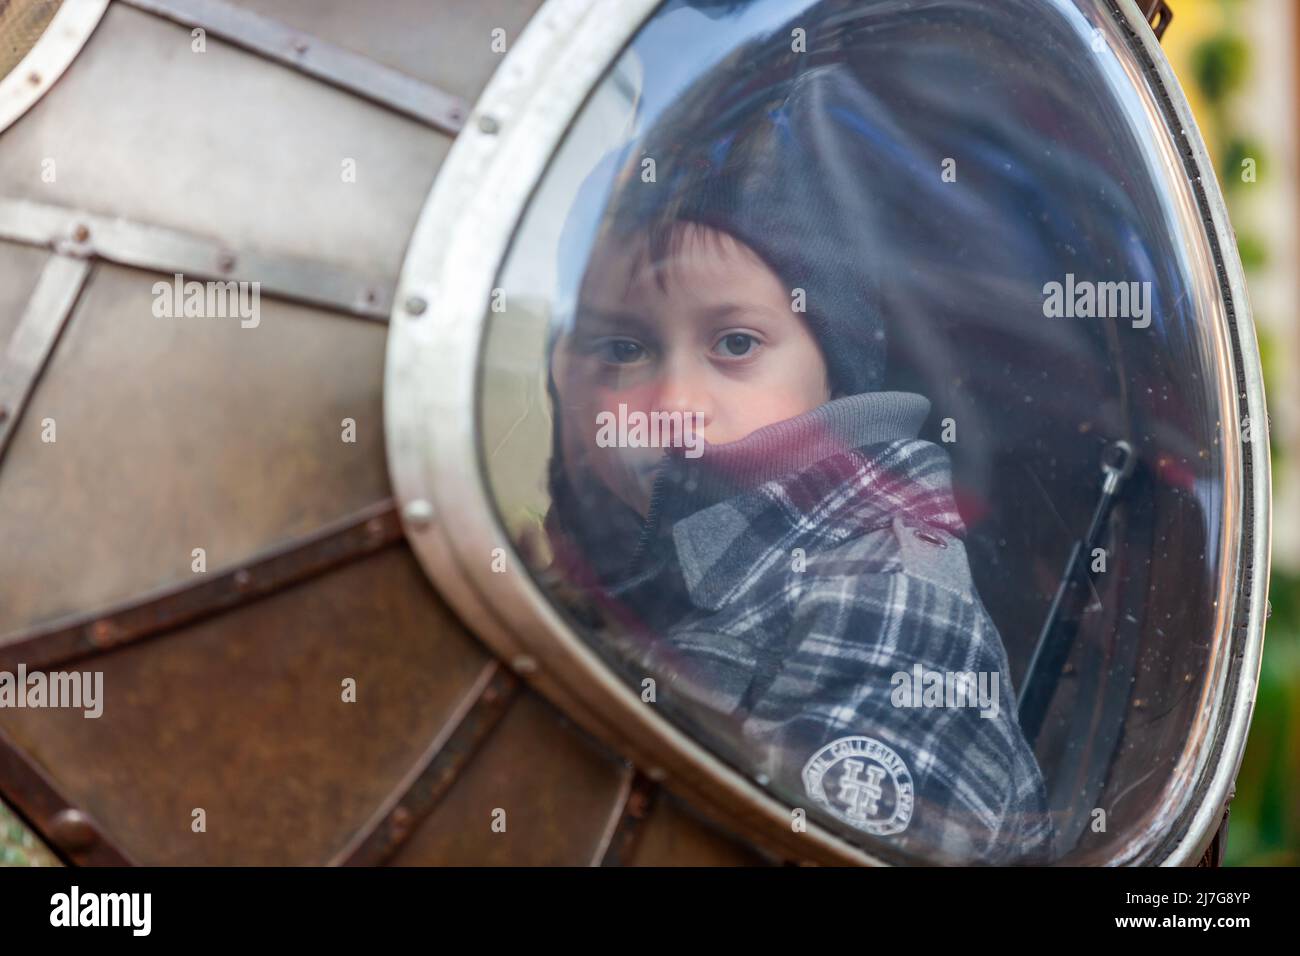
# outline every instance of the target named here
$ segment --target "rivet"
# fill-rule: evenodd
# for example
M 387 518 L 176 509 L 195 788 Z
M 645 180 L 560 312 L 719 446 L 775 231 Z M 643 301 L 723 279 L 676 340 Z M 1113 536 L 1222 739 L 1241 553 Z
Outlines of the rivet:
M 667 777 L 666 772 L 660 767 L 651 767 L 646 772 L 646 776 L 651 780 L 655 782 L 663 782 Z
M 253 585 L 253 578 L 249 571 L 245 569 L 240 569 L 235 572 L 233 579 L 234 586 L 240 591 L 246 591 Z
M 27 79 L 28 83 L 35 86 L 41 84 L 41 75 L 37 72 L 33 72 L 28 75 Z
M 535 673 L 538 669 L 538 665 L 536 659 L 528 655 L 518 655 L 512 660 L 511 665 L 514 670 L 521 674 L 530 674 Z
M 295 41 L 292 48 L 299 54 L 305 54 L 308 50 L 310 46 L 307 40 L 300 38 Z
M 79 222 L 74 228 L 72 232 L 72 237 L 76 243 L 85 243 L 90 237 L 90 232 L 89 227 Z
M 116 643 L 120 633 L 118 627 L 111 621 L 106 619 L 97 621 L 92 626 L 90 632 L 90 640 L 96 647 L 101 648 L 109 647 Z
M 407 524 L 417 529 L 426 528 L 432 521 L 434 517 L 434 509 L 431 503 L 424 499 L 418 499 L 407 503 L 403 509 L 403 516 Z
M 399 806 L 392 811 L 391 822 L 394 827 L 399 829 L 404 830 L 408 827 L 411 821 L 411 812 L 407 807 Z
M 406 300 L 405 307 L 408 314 L 412 316 L 420 316 L 427 310 L 427 301 L 423 298 L 419 296 L 411 296 Z
M 484 134 L 493 135 L 499 132 L 500 126 L 498 122 L 494 117 L 484 114 L 479 117 L 478 123 L 478 127 Z
M 365 526 L 365 532 L 368 538 L 373 541 L 377 541 L 383 537 L 384 531 L 384 523 L 382 519 L 376 517 L 368 520 Z
M 226 273 L 232 272 L 235 268 L 237 260 L 234 254 L 229 252 L 225 252 L 220 255 L 218 261 L 218 267 L 221 272 Z
M 52 840 L 65 850 L 72 851 L 85 850 L 93 846 L 98 840 L 99 836 L 94 826 L 85 814 L 75 809 L 67 808 L 57 813 L 51 821 L 49 830 Z

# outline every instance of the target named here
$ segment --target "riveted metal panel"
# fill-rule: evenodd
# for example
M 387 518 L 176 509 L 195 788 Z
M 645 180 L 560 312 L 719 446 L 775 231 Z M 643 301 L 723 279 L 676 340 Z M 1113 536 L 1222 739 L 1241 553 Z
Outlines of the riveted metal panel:
M 526 693 L 516 701 L 460 779 L 392 861 L 394 865 L 589 865 L 613 815 L 621 811 L 620 793 L 625 770 L 621 763 L 581 734 L 536 694 Z
M 193 51 L 190 32 L 176 23 L 115 3 L 59 83 L 4 135 L 0 158 L 0 180 L 7 195 L 208 235 L 230 247 L 325 261 L 383 277 L 395 277 L 417 213 L 450 142 L 445 135 L 307 76 L 208 37 L 203 53 Z M 43 160 L 54 160 L 55 182 L 42 181 Z
M 71 710 L 0 710 L 0 725 L 53 776 L 67 795 L 88 811 L 135 861 L 148 864 L 323 864 L 379 808 L 468 693 L 489 658 L 438 601 L 406 547 L 399 547 L 190 628 L 80 663 L 77 670 L 103 670 L 103 716 L 93 720 Z M 206 832 L 193 831 L 195 808 L 205 810 Z M 355 703 L 343 700 L 343 681 L 355 680 Z
M 233 0 L 237 6 L 248 8 L 363 55 L 474 102 L 504 55 L 493 50 L 493 29 L 503 30 L 508 49 L 540 5 L 542 0 L 372 0 L 363 4 L 348 0 Z
M 7 546 L 0 550 L 0 636 L 43 621 L 97 609 L 163 587 L 195 582 L 194 549 L 203 548 L 207 572 L 243 563 L 251 557 L 388 496 L 381 423 L 381 386 L 385 329 L 381 325 L 263 299 L 258 326 L 243 328 L 240 318 L 155 318 L 153 285 L 170 277 L 102 264 L 97 267 L 13 435 L 0 476 L 0 522 Z M 56 441 L 44 442 L 41 421 L 54 420 Z M 344 418 L 355 421 L 355 442 L 344 442 Z

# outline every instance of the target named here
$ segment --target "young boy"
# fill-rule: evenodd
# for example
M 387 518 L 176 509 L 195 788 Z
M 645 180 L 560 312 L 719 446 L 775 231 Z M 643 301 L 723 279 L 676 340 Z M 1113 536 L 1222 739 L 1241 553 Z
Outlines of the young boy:
M 950 862 L 1045 862 L 1053 836 L 1039 768 L 1018 727 L 1005 649 L 971 582 L 944 450 L 916 437 L 930 407 L 924 396 L 882 390 L 885 337 L 870 278 L 870 184 L 855 181 L 853 157 L 871 146 L 851 121 L 862 90 L 842 67 L 823 65 L 743 102 L 691 101 L 650 132 L 647 153 L 658 155 L 662 181 L 623 177 L 586 266 L 575 315 L 553 346 L 551 374 L 556 430 L 548 524 L 557 574 L 602 608 L 598 644 L 613 653 L 631 681 L 655 678 L 657 705 L 793 806 L 880 838 L 886 845 Z

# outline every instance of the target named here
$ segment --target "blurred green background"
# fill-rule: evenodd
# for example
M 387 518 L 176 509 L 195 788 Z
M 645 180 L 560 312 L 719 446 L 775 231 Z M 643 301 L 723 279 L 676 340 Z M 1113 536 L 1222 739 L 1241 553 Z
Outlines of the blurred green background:
M 1269 593 L 1271 605 L 1255 713 L 1230 815 L 1227 865 L 1300 865 L 1300 529 L 1300 429 L 1297 373 L 1300 360 L 1296 322 L 1300 284 L 1298 276 L 1297 134 L 1300 129 L 1300 77 L 1296 55 L 1300 40 L 1300 4 L 1292 0 L 1168 0 L 1175 15 L 1162 44 L 1184 88 L 1208 146 L 1230 210 L 1247 279 L 1265 371 L 1273 472 L 1273 562 Z

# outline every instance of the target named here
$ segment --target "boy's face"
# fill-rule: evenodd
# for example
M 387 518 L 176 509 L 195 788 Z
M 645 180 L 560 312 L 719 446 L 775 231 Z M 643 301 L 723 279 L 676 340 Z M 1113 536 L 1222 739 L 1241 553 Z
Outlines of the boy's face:
M 599 428 L 616 416 L 632 422 L 657 412 L 678 412 L 686 430 L 681 446 L 700 448 L 700 439 L 712 444 L 732 443 L 767 425 L 806 413 L 829 400 L 828 373 L 820 349 L 803 318 L 792 310 L 792 293 L 752 249 L 725 233 L 693 224 L 684 225 L 662 261 L 651 263 L 645 240 L 600 244 L 587 267 L 573 329 L 556 345 L 554 375 L 562 407 L 567 462 L 585 458 L 608 489 L 644 515 L 655 467 L 665 453 L 658 447 L 609 447 L 610 431 Z

